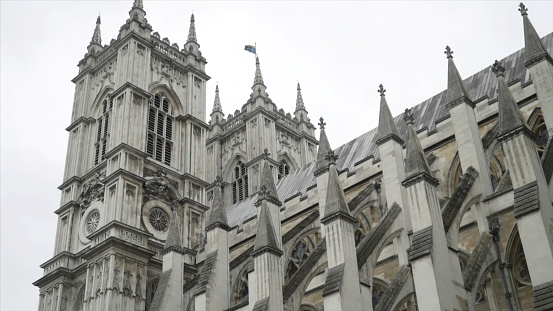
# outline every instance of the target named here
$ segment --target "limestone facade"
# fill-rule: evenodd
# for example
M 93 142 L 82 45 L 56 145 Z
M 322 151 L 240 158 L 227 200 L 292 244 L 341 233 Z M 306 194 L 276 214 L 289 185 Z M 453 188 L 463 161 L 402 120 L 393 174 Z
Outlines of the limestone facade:
M 553 120 L 553 33 L 539 38 L 522 3 L 520 7 L 525 35 L 525 47 L 463 81 L 449 46 L 446 50 L 449 88 L 396 117 L 390 115 L 384 87 L 380 85 L 380 119 L 378 127 L 332 151 L 325 131 L 336 130 L 320 119 L 321 136 L 317 137 L 298 83 L 295 113 L 286 113 L 269 98 L 257 57 L 251 94 L 241 109 L 225 116 L 218 86 L 210 115 L 206 101 L 207 62 L 200 50 L 192 14 L 187 41 L 182 48 L 152 30 L 141 0 L 135 0 L 117 39 L 102 46 L 100 17 L 75 79 L 75 93 L 66 162 L 58 220 L 54 257 L 41 265 L 45 275 L 34 283 L 39 289 L 39 311 L 86 310 L 282 310 L 309 311 L 332 310 L 553 310 Z

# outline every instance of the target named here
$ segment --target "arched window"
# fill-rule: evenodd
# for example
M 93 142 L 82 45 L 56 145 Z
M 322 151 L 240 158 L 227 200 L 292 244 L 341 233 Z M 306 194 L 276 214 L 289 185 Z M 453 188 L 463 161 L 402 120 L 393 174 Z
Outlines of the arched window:
M 514 237 L 511 250 L 509 255 L 509 261 L 512 265 L 512 272 L 518 286 L 521 287 L 529 285 L 532 285 L 528 267 L 523 248 L 520 239 L 518 232 L 516 232 L 516 236 Z
M 290 256 L 286 271 L 285 282 L 288 282 L 292 277 L 300 268 L 305 262 L 310 255 L 312 251 L 310 247 L 310 243 L 307 237 L 299 241 L 294 247 Z
M 248 187 L 248 181 L 247 168 L 243 162 L 239 161 L 234 169 L 234 181 L 232 182 L 233 196 L 233 204 L 243 200 L 249 196 Z
M 150 104 L 148 116 L 148 121 L 147 140 L 146 151 L 148 155 L 168 165 L 171 165 L 172 155 L 172 139 L 174 118 L 172 116 L 173 113 L 171 103 L 164 93 L 160 92 L 154 95 L 154 100 Z
M 533 132 L 537 137 L 536 143 L 539 156 L 541 157 L 544 151 L 544 149 L 548 141 L 549 137 L 548 131 L 544 120 L 543 116 L 540 114 L 533 123 L 532 130 Z
M 108 95 L 106 99 L 102 103 L 102 115 L 98 118 L 97 123 L 97 131 L 95 147 L 94 164 L 97 164 L 103 160 L 106 152 L 110 129 L 109 124 L 109 120 L 110 116 L 113 106 L 113 99 Z
M 248 269 L 245 269 L 243 273 L 239 276 L 237 280 L 237 284 L 235 285 L 234 292 L 232 296 L 231 306 L 233 306 L 238 304 L 244 301 L 247 301 L 249 295 L 248 278 Z
M 373 283 L 372 298 L 372 300 L 373 310 L 375 307 L 379 302 L 384 294 L 384 293 L 386 290 L 387 289 L 383 286 L 382 285 Z
M 286 160 L 282 159 L 280 163 L 278 173 L 278 180 L 279 180 L 288 175 L 289 175 L 290 171 L 290 167 L 286 161 Z

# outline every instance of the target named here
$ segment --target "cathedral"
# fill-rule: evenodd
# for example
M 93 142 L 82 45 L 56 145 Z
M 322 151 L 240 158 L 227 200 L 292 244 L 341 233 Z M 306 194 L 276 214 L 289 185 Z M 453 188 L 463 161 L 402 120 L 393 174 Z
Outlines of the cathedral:
M 75 91 L 65 169 L 61 192 L 54 256 L 41 265 L 44 275 L 32 284 L 39 288 L 39 311 L 171 311 L 314 311 L 553 310 L 553 33 L 541 38 L 533 27 L 524 4 L 520 4 L 525 47 L 463 80 L 456 66 L 451 48 L 445 47 L 444 68 L 448 75 L 447 89 L 395 117 L 389 110 L 384 86 L 375 87 L 374 100 L 380 102 L 378 126 L 333 151 L 326 133 L 337 129 L 310 115 L 298 83 L 295 111 L 286 113 L 270 99 L 262 74 L 262 64 L 256 56 L 253 85 L 246 103 L 232 114 L 224 115 L 217 86 L 212 108 L 206 101 L 207 63 L 198 43 L 193 14 L 186 43 L 182 47 L 159 35 L 148 22 L 142 0 L 135 0 L 117 39 L 102 45 L 100 17 L 74 79 Z

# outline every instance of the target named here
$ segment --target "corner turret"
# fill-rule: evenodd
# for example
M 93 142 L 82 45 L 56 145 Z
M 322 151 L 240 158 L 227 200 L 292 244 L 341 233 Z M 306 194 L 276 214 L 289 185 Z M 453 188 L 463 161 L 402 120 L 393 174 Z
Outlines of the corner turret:
M 96 24 L 91 41 L 87 48 L 88 52 L 88 53 L 93 55 L 101 51 L 102 49 L 101 30 L 100 32 L 101 19 L 99 14 L 96 21 Z

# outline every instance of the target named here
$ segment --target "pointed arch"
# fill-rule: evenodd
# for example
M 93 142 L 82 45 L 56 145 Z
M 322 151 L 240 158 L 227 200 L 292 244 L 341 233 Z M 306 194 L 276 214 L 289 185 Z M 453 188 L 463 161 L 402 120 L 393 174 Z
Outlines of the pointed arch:
M 372 305 L 373 309 L 374 309 L 388 288 L 389 284 L 388 282 L 382 279 L 373 276 L 373 280 L 371 290 Z
M 71 309 L 73 311 L 79 311 L 83 310 L 84 292 L 85 288 L 85 284 L 83 284 L 77 292 L 77 294 L 75 300 Z
M 543 153 L 549 139 L 549 134 L 543 115 L 541 108 L 537 106 L 532 112 L 530 116 L 527 121 L 528 126 L 536 136 L 537 138 L 535 142 L 539 157 L 541 157 Z
M 101 102 L 111 93 L 115 91 L 112 85 L 104 85 L 98 93 L 90 106 L 87 114 L 89 117 L 96 118 L 100 115 L 102 108 Z
M 148 92 L 151 94 L 161 93 L 160 92 L 164 93 L 173 105 L 174 112 L 173 116 L 184 115 L 186 110 L 180 99 L 173 89 L 167 86 L 166 84 L 158 82 L 150 85 Z
M 248 279 L 249 275 L 249 271 L 253 264 L 253 259 L 250 258 L 246 263 L 241 269 L 237 275 L 236 279 L 231 289 L 230 306 L 232 307 L 249 300 L 249 283 Z
M 284 175 L 287 175 L 299 169 L 299 166 L 293 157 L 286 151 L 279 151 L 277 155 L 277 160 L 280 164 L 284 160 L 289 167 L 289 173 Z M 280 167 L 279 169 L 279 177 L 280 175 Z M 281 179 L 280 177 L 279 180 Z
M 322 242 L 322 238 L 320 234 L 320 227 L 316 227 L 308 230 L 295 238 L 288 246 L 288 250 L 286 252 L 286 262 L 284 274 L 285 284 L 289 282 L 295 274 L 300 270 L 317 247 Z

